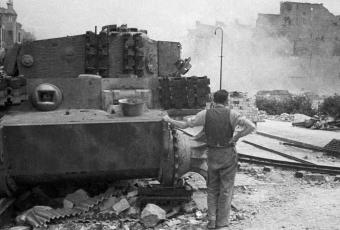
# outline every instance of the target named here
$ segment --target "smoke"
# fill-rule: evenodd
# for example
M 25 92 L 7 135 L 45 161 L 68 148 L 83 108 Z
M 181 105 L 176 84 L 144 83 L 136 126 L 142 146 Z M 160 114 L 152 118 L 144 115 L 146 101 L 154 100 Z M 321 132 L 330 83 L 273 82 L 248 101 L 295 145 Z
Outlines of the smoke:
M 222 27 L 224 31 L 222 81 L 222 88 L 232 91 L 237 91 L 248 92 L 251 96 L 260 90 L 266 90 L 283 89 L 295 93 L 300 93 L 308 91 L 327 95 L 339 92 L 340 83 L 339 72 L 340 74 L 339 62 L 339 58 L 330 56 L 306 56 L 298 57 L 293 55 L 293 44 L 284 37 L 272 37 L 259 33 L 255 33 L 255 28 L 252 26 L 246 26 L 235 21 L 227 23 Z M 187 56 L 191 56 L 193 67 L 188 75 L 195 75 L 199 76 L 206 75 L 211 79 L 211 87 L 213 91 L 219 89 L 220 75 L 220 64 L 221 34 L 219 30 L 215 36 L 213 31 L 220 23 L 213 25 L 196 24 L 196 29 L 189 30 L 187 38 L 183 42 L 184 50 L 183 55 Z

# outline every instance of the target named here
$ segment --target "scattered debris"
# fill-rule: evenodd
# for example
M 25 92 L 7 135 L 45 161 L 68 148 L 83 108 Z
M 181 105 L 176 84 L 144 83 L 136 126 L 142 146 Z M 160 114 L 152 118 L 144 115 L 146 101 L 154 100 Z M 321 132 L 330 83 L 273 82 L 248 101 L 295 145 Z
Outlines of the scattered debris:
M 205 192 L 201 191 L 198 191 L 193 193 L 192 198 L 193 202 L 195 203 L 198 210 L 202 211 L 207 210 L 207 194 Z
M 134 190 L 134 191 L 129 192 L 126 197 L 127 197 L 127 199 L 134 197 L 136 197 L 138 194 L 138 190 Z
M 143 210 L 141 214 L 141 220 L 145 227 L 147 227 L 147 228 L 156 226 L 161 220 L 165 220 L 166 218 L 166 214 L 165 210 L 164 210 L 158 206 L 153 204 L 147 204 L 145 208 Z
M 24 225 L 26 224 L 30 225 L 34 227 L 38 227 L 42 225 L 45 226 L 48 221 L 49 221 L 49 217 L 43 214 L 47 212 L 45 211 L 52 210 L 52 208 L 47 206 L 34 206 L 34 207 L 26 211 L 20 215 L 16 217 L 16 223 L 20 225 Z M 39 218 L 36 217 L 39 216 Z
M 120 200 L 112 206 L 112 208 L 118 216 L 121 212 L 122 212 L 130 208 L 130 205 L 128 201 L 124 198 L 123 198 Z
M 28 230 L 32 229 L 28 226 L 14 226 L 16 227 L 12 227 L 7 230 Z
M 240 220 L 244 220 L 245 218 L 245 216 L 241 213 L 237 213 L 236 216 L 237 219 Z
M 273 167 L 268 166 L 264 166 L 263 171 L 265 172 L 269 172 L 273 171 Z
M 339 181 L 340 183 L 340 175 L 336 175 L 334 178 L 334 181 Z
M 170 212 L 169 211 L 166 215 L 167 220 L 169 218 L 175 217 L 173 216 L 177 215 L 180 211 L 181 207 L 177 206 L 175 207 L 173 207 Z
M 202 212 L 198 210 L 198 211 L 195 212 L 195 216 L 197 220 L 201 220 L 203 217 L 203 213 Z
M 140 211 L 138 207 L 130 207 L 127 213 L 127 216 L 134 219 L 138 219 L 140 214 Z
M 312 181 L 322 182 L 326 182 L 330 179 L 327 178 L 327 175 L 315 173 L 307 173 L 309 174 L 305 174 L 303 178 L 307 181 L 311 182 Z
M 181 221 L 178 219 L 172 219 L 166 222 L 167 227 L 168 226 L 171 227 L 181 224 Z
M 203 176 L 197 173 L 193 172 L 189 172 L 185 174 L 180 178 L 185 181 L 184 182 L 185 184 L 190 186 L 191 189 L 195 191 L 198 190 L 206 189 L 206 181 Z
M 303 178 L 305 172 L 303 171 L 298 171 L 296 172 L 295 173 L 295 177 L 298 178 Z
M 270 152 L 284 157 L 290 159 L 294 160 L 298 162 L 304 163 L 306 164 L 315 165 L 314 163 L 307 161 L 304 160 L 297 157 L 292 156 L 288 154 L 278 151 L 275 150 L 252 142 L 245 140 L 241 141 L 247 144 L 251 145 L 257 148 Z
M 186 213 L 193 213 L 197 208 L 197 207 L 194 201 L 190 201 L 190 202 L 183 203 L 182 208 L 182 210 Z
M 316 116 L 310 117 L 303 115 L 304 116 L 305 116 L 303 120 L 301 117 L 301 119 L 297 121 L 294 118 L 293 126 L 295 126 L 307 128 L 325 130 L 335 130 L 340 128 L 340 120 L 338 119 L 334 119 L 333 117 L 327 116 Z
M 283 121 L 288 122 L 292 122 L 294 119 L 294 115 L 292 114 L 283 113 L 280 115 L 268 115 L 262 112 L 263 113 L 261 113 L 264 118 L 265 119 L 272 120 Z
M 116 203 L 117 203 L 118 199 L 117 197 L 109 197 L 109 198 L 104 200 L 104 202 L 100 205 L 99 209 L 100 207 L 100 211 L 103 211 L 111 209 Z
M 68 194 L 65 198 L 63 202 L 64 206 L 64 208 L 68 208 L 70 209 L 77 205 L 78 205 L 89 198 L 88 194 L 84 190 L 80 189 L 74 192 L 75 193 Z

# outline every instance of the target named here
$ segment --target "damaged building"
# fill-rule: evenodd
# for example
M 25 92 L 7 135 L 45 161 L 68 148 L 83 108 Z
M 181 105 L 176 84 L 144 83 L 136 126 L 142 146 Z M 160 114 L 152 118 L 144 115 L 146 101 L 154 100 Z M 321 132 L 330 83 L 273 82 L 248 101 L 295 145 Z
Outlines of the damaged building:
M 263 42 L 268 40 L 280 42 L 285 41 L 284 52 L 276 52 L 275 55 L 280 61 L 285 69 L 278 77 L 289 83 L 285 89 L 301 92 L 311 91 L 320 94 L 330 95 L 337 92 L 340 85 L 340 69 L 339 65 L 340 47 L 340 16 L 333 15 L 323 4 L 292 2 L 280 2 L 280 14 L 258 14 L 254 36 L 255 42 Z
M 13 6 L 13 2 L 14 1 L 10 0 L 7 3 L 7 8 L 0 7 L 0 43 L 1 48 L 3 48 L 7 49 L 11 47 L 16 43 L 21 43 L 23 39 L 24 30 L 23 32 L 22 28 L 21 24 L 17 22 L 17 14 Z
M 340 56 L 340 16 L 336 16 L 329 11 L 323 4 L 302 3 L 294 2 L 282 2 L 280 6 L 280 14 L 259 14 L 256 24 L 256 34 L 263 34 L 271 36 L 286 36 L 292 43 L 292 53 L 295 55 L 324 55 L 328 56 L 332 55 L 336 56 Z

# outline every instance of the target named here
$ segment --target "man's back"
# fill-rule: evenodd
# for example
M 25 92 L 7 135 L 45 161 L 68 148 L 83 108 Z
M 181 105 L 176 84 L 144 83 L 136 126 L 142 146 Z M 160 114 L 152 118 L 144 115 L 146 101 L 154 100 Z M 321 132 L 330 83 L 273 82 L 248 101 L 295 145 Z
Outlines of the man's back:
M 214 108 L 206 110 L 205 124 L 204 129 L 206 134 L 208 146 L 213 147 L 219 147 L 228 146 L 229 141 L 230 141 L 233 136 L 233 129 L 230 120 L 230 109 L 223 107 L 217 107 L 219 108 Z

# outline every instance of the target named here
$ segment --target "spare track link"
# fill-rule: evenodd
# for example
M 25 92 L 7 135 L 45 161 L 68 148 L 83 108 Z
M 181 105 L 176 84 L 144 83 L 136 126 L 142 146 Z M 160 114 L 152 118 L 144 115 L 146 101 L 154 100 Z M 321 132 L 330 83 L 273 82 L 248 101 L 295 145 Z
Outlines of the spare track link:
M 34 214 L 31 216 L 28 217 L 33 219 L 29 221 L 35 226 L 32 227 L 46 227 L 50 222 L 60 220 L 67 218 L 74 217 L 87 213 L 100 204 L 106 199 L 110 197 L 115 195 L 115 192 L 107 192 L 102 194 L 101 194 L 86 200 L 82 202 L 78 205 L 71 209 L 66 208 L 62 208 L 46 210 L 37 212 L 38 211 L 34 211 Z

